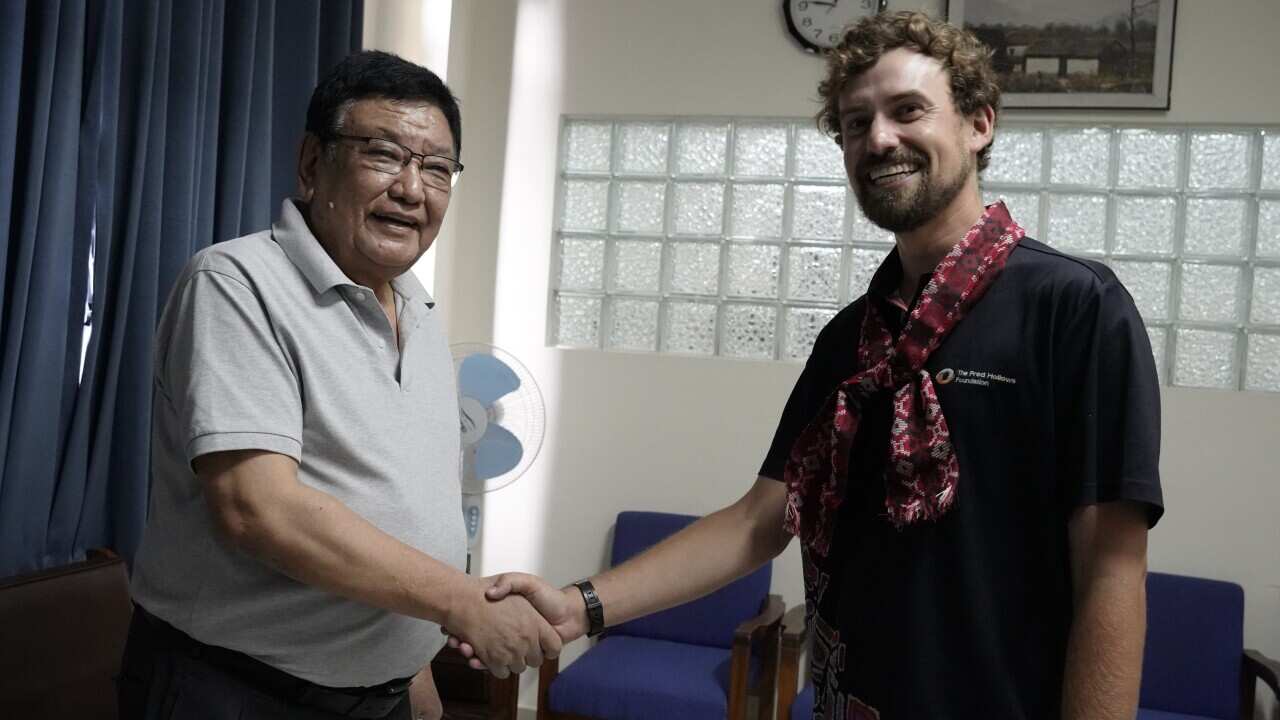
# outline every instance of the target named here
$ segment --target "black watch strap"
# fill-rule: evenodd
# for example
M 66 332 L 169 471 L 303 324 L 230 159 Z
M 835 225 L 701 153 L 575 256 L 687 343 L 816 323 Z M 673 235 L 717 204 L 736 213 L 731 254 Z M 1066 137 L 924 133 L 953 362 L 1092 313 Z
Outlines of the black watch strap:
M 587 632 L 587 637 L 593 637 L 599 634 L 605 629 L 603 607 L 601 602 L 590 580 L 583 579 L 572 584 L 578 588 L 583 597 L 589 626 Z

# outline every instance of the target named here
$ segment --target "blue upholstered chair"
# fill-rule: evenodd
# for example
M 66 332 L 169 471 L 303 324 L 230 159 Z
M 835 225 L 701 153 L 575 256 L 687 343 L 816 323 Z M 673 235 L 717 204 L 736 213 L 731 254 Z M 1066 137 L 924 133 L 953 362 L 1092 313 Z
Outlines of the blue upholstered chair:
M 795 696 L 795 700 L 790 704 L 789 709 L 790 714 L 785 717 L 789 718 L 794 718 L 797 720 L 807 720 L 812 717 L 814 704 L 814 689 L 813 685 L 807 685 L 804 689 Z
M 1244 592 L 1238 584 L 1198 578 L 1152 572 L 1147 575 L 1147 630 L 1138 720 L 1221 720 L 1252 719 L 1256 681 L 1261 678 L 1280 698 L 1280 664 L 1255 651 L 1243 649 Z
M 1239 584 L 1152 572 L 1147 575 L 1147 628 L 1137 720 L 1253 720 L 1255 684 L 1261 678 L 1280 699 L 1280 663 L 1256 651 L 1243 649 L 1244 594 Z M 796 693 L 800 649 L 805 639 L 803 605 L 788 611 L 783 622 L 777 720 L 807 720 L 812 716 L 813 686 Z
M 769 595 L 771 568 L 767 565 L 701 599 L 610 628 L 597 643 L 561 672 L 556 661 L 544 662 L 539 671 L 538 720 L 593 718 L 604 720 L 644 719 L 679 720 L 741 719 L 747 717 L 748 691 L 759 699 L 760 718 L 772 718 L 780 625 L 784 607 L 780 597 Z M 618 564 L 692 523 L 697 517 L 649 512 L 625 512 L 618 514 L 611 557 L 612 564 Z

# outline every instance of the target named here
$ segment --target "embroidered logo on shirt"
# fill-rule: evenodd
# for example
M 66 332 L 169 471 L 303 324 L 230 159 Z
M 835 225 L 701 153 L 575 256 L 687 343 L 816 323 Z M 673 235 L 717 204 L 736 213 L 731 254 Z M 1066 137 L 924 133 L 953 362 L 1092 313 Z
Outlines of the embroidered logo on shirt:
M 943 385 L 955 382 L 961 384 L 984 386 L 989 386 L 993 383 L 997 383 L 1009 385 L 1017 385 L 1017 379 L 993 371 L 944 368 L 935 375 L 935 383 Z

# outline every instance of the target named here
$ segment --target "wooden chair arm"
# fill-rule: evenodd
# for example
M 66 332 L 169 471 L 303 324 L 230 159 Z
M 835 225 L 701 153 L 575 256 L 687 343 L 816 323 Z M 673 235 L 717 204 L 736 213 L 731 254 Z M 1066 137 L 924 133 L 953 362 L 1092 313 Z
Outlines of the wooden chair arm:
M 806 605 L 802 603 L 788 610 L 782 621 L 782 643 L 784 649 L 799 649 L 804 643 L 807 637 L 808 631 L 806 624 Z
M 779 634 L 785 606 L 780 595 L 768 595 L 758 616 L 742 622 L 735 631 L 731 656 L 728 720 L 743 720 L 746 716 L 749 672 L 752 645 L 758 646 L 761 663 L 761 676 L 758 684 L 758 696 L 764 712 L 772 715 L 772 704 L 778 668 Z
M 537 720 L 550 720 L 553 716 L 549 704 L 549 695 L 550 685 L 559 674 L 559 658 L 545 659 L 539 667 L 537 705 Z
M 1254 715 L 1255 693 L 1256 681 L 1260 679 L 1269 686 L 1277 700 L 1280 700 L 1280 661 L 1270 658 L 1257 650 L 1247 649 L 1244 652 L 1241 685 L 1241 717 L 1248 720 L 1252 720 Z
M 777 695 L 777 720 L 791 720 L 790 713 L 791 705 L 799 690 L 800 664 L 800 656 L 807 637 L 806 616 L 806 607 L 803 603 L 788 610 L 782 620 L 780 643 L 780 656 Z
M 785 606 L 781 597 L 777 595 L 768 595 L 763 608 L 757 616 L 741 623 L 735 631 L 734 642 L 735 647 L 756 641 L 761 634 L 770 631 L 772 626 L 779 624 L 782 619 Z

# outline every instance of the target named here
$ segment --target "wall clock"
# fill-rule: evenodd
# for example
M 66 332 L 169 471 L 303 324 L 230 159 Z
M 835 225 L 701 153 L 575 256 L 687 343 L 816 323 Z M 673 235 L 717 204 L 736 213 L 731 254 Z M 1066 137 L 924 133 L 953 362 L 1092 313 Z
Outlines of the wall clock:
M 783 0 L 782 5 L 787 29 L 806 51 L 818 53 L 831 49 L 840 43 L 842 29 L 848 25 L 884 10 L 888 0 Z

